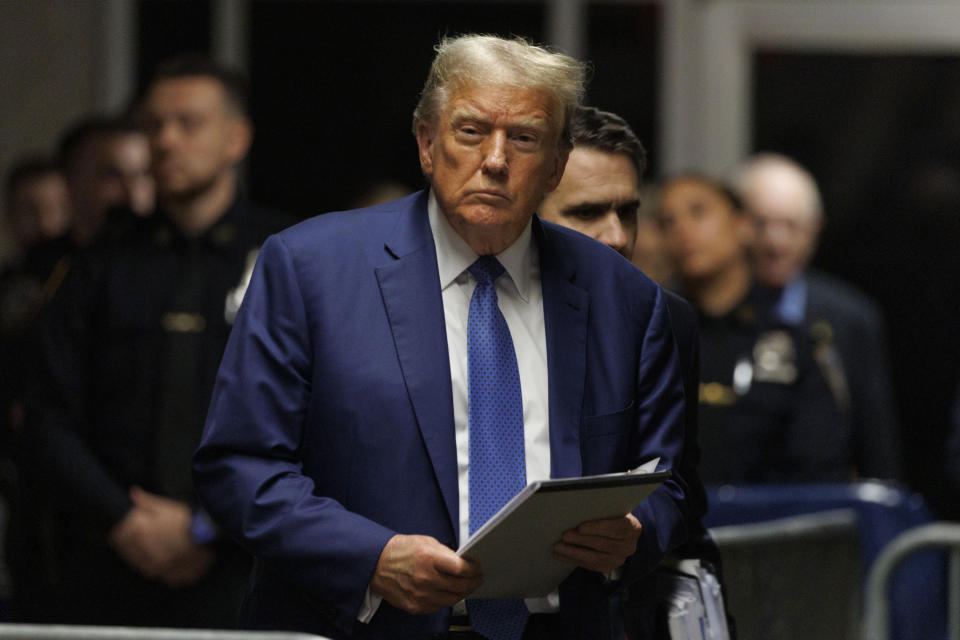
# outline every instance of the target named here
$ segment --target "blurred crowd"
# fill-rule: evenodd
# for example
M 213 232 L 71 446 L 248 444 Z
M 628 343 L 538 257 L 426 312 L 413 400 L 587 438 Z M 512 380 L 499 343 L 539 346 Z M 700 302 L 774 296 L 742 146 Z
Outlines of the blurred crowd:
M 243 77 L 204 58 L 181 57 L 162 64 L 129 114 L 87 117 L 64 133 L 55 155 L 22 159 L 6 174 L 0 284 L 0 390 L 0 487 L 8 516 L 2 567 L 12 586 L 2 606 L 7 619 L 22 621 L 200 627 L 233 627 L 251 563 L 243 550 L 223 537 L 198 505 L 191 485 L 190 456 L 198 443 L 217 367 L 262 240 L 291 222 L 288 216 L 252 205 L 239 188 L 238 169 L 249 151 L 253 133 Z M 706 485 L 835 482 L 871 478 L 902 481 L 901 438 L 890 375 L 884 321 L 875 302 L 848 284 L 809 268 L 827 219 L 814 176 L 787 156 L 769 153 L 749 157 L 727 177 L 690 171 L 644 183 L 642 155 L 593 140 L 577 142 L 560 186 L 544 203 L 541 217 L 590 235 L 614 249 L 693 308 L 700 345 L 698 378 L 687 388 L 699 410 L 699 473 Z M 370 194 L 369 202 L 403 195 L 403 186 L 388 185 L 390 195 Z M 960 404 L 952 446 L 960 453 Z M 613 115 L 609 127 L 630 129 Z
M 291 222 L 288 217 L 253 206 L 240 192 L 237 171 L 253 140 L 244 77 L 205 58 L 188 55 L 163 63 L 130 113 L 86 118 L 65 132 L 54 159 L 27 159 L 9 171 L 3 217 L 10 242 L 4 253 L 0 292 L 3 391 L 3 497 L 6 504 L 5 569 L 12 587 L 5 604 L 13 620 L 188 627 L 233 627 L 250 566 L 247 555 L 219 534 L 213 522 L 196 506 L 189 463 L 199 439 L 216 370 L 262 241 Z

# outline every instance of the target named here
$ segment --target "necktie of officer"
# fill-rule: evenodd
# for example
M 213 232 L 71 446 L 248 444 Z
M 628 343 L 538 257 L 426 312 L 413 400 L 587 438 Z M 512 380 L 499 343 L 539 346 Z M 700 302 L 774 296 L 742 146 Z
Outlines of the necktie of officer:
M 493 256 L 482 256 L 468 268 L 477 283 L 470 304 L 468 319 L 469 454 L 469 526 L 472 534 L 526 485 L 524 436 L 520 380 L 513 342 L 506 322 L 498 306 L 495 281 L 505 269 Z M 473 630 L 491 640 L 520 640 L 529 615 L 523 600 L 467 600 L 467 606 Z

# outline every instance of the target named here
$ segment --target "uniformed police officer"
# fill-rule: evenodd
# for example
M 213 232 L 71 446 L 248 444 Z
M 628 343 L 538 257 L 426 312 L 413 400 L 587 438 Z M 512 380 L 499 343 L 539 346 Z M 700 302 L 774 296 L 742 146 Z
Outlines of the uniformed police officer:
M 44 323 L 42 371 L 34 387 L 32 406 L 38 419 L 32 435 L 35 469 L 55 518 L 59 601 L 50 602 L 50 619 L 78 623 L 205 627 L 234 627 L 250 564 L 241 549 L 220 538 L 207 517 L 196 508 L 189 461 L 198 442 L 219 361 L 262 240 L 282 226 L 282 219 L 258 210 L 238 195 L 236 167 L 247 154 L 252 136 L 243 82 L 232 72 L 201 58 L 180 58 L 161 67 L 145 93 L 141 108 L 149 138 L 159 211 L 119 234 L 109 235 L 78 259 L 50 307 Z
M 674 261 L 680 287 L 697 309 L 701 343 L 700 432 L 704 454 L 700 468 L 704 483 L 837 482 L 851 479 L 850 426 L 839 410 L 829 386 L 814 361 L 814 345 L 809 334 L 783 322 L 774 312 L 772 298 L 753 282 L 747 250 L 754 233 L 752 223 L 729 188 L 705 176 L 686 173 L 666 180 L 661 190 L 657 212 L 667 252 Z

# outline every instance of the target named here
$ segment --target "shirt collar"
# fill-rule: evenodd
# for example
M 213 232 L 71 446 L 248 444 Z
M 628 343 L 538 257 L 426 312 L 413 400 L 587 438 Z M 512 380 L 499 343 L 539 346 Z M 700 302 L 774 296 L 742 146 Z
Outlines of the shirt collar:
M 794 325 L 799 325 L 804 322 L 807 297 L 807 285 L 805 277 L 801 274 L 785 286 L 776 307 L 776 311 L 781 320 L 787 324 Z
M 445 289 L 457 279 L 478 257 L 461 236 L 457 234 L 441 211 L 432 190 L 428 198 L 428 211 L 429 221 L 436 249 L 441 289 Z M 532 276 L 537 255 L 533 248 L 531 217 L 524 230 L 513 244 L 496 256 L 515 285 L 522 300 L 528 302 Z

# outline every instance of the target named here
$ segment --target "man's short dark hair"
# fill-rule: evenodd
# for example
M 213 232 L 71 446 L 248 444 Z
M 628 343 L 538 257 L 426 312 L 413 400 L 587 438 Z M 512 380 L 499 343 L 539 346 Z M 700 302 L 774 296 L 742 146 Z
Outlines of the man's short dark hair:
M 246 74 L 217 62 L 205 55 L 196 53 L 190 53 L 177 56 L 163 61 L 156 68 L 147 89 L 164 80 L 177 79 L 200 76 L 211 78 L 222 85 L 229 105 L 246 117 L 250 117 L 249 104 L 249 84 Z
M 112 117 L 96 115 L 81 119 L 69 127 L 61 137 L 58 146 L 57 160 L 62 170 L 68 171 L 87 142 L 94 138 L 130 134 L 143 133 L 143 129 L 139 127 L 133 119 L 125 117 Z
M 646 152 L 641 142 L 624 119 L 612 113 L 600 110 L 594 107 L 580 106 L 575 110 L 571 123 L 571 131 L 574 147 L 582 146 L 592 148 L 605 153 L 626 155 L 630 158 L 636 168 L 638 180 L 641 178 L 646 168 Z

